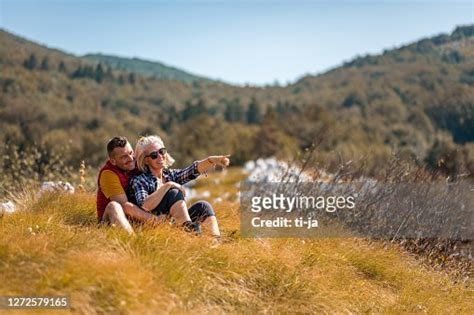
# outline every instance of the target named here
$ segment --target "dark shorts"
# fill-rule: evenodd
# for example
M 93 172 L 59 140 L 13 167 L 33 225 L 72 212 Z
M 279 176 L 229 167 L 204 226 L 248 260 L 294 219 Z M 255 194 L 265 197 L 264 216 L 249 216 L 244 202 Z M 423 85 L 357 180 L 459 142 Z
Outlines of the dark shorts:
M 175 188 L 171 188 L 167 192 L 158 206 L 151 211 L 153 214 L 158 215 L 164 214 L 169 215 L 171 207 L 177 202 L 181 200 L 185 201 L 182 193 L 179 189 Z M 193 222 L 202 222 L 206 219 L 211 216 L 215 216 L 214 210 L 210 204 L 206 201 L 198 201 L 191 206 L 188 210 L 190 217 Z

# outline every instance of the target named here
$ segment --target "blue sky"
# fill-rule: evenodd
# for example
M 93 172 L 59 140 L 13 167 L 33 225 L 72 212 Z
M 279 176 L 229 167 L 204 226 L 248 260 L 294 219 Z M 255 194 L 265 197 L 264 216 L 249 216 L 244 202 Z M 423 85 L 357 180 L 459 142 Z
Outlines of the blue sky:
M 214 1 L 184 0 L 164 1 L 56 0 L 43 1 L 23 0 L 0 0 L 0 26 L 8 31 L 54 48 L 58 48 L 77 55 L 94 52 L 141 58 L 158 61 L 197 74 L 237 84 L 259 84 L 272 83 L 276 80 L 283 84 L 291 82 L 308 73 L 314 74 L 323 72 L 359 55 L 375 53 L 441 33 L 450 33 L 457 25 L 474 24 L 473 1 L 394 0 L 364 1 L 360 0 L 308 1 L 242 0 Z

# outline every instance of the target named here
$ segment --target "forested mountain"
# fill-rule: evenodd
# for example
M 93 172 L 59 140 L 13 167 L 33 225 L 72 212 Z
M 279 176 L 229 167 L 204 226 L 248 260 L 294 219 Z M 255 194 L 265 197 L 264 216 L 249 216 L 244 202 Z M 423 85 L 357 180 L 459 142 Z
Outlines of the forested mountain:
M 140 134 L 158 133 L 162 136 L 180 165 L 212 153 L 233 153 L 233 163 L 241 163 L 249 159 L 273 155 L 289 157 L 322 140 L 316 154 L 319 161 L 335 162 L 339 159 L 366 158 L 367 172 L 372 173 L 396 152 L 404 159 L 418 163 L 423 163 L 451 174 L 474 169 L 474 25 L 457 27 L 451 35 L 441 35 L 387 51 L 380 55 L 359 57 L 323 74 L 305 77 L 293 84 L 283 87 L 237 87 L 217 82 L 198 80 L 191 83 L 144 75 L 135 62 L 132 68 L 107 65 L 105 61 L 93 62 L 36 44 L 4 31 L 0 31 L 0 121 L 2 125 L 0 153 L 28 152 L 33 146 L 42 152 L 34 163 L 39 168 L 51 161 L 51 157 L 58 153 L 69 165 L 77 165 L 83 158 L 90 165 L 96 166 L 105 159 L 104 143 L 115 134 L 127 135 L 133 143 Z M 4 169 L 8 169 L 8 161 L 4 161 Z
M 208 82 L 212 80 L 203 77 L 197 76 L 176 68 L 164 65 L 163 63 L 145 60 L 138 58 L 126 58 L 115 56 L 99 54 L 87 54 L 81 58 L 83 59 L 102 64 L 113 69 L 131 72 L 157 79 L 170 80 L 176 80 L 186 82 L 204 81 Z

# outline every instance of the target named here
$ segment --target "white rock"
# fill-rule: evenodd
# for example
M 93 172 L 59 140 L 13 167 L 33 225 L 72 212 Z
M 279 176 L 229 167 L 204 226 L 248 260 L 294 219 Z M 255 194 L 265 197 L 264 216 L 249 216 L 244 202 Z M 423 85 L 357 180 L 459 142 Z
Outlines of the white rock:
M 12 213 L 16 211 L 16 208 L 14 203 L 10 201 L 6 201 L 8 202 L 0 203 L 0 213 Z
M 200 192 L 202 193 L 197 193 L 195 194 L 195 198 L 199 199 L 208 198 L 212 195 L 211 194 L 210 192 L 206 190 L 207 191 Z
M 68 182 L 64 182 L 60 181 L 56 182 L 50 181 L 46 181 L 48 182 L 43 182 L 40 188 L 40 192 L 54 192 L 63 191 L 71 194 L 75 192 L 75 188 Z
M 267 159 L 259 159 L 254 162 L 250 161 L 245 164 L 244 168 L 249 174 L 247 181 L 252 182 L 256 182 L 260 181 L 265 182 L 280 182 L 283 180 L 287 182 L 311 182 L 312 180 L 311 176 L 310 176 L 304 172 L 301 172 L 301 169 L 295 166 L 291 166 L 284 162 L 279 161 L 275 158 L 269 158 Z
M 249 161 L 245 163 L 243 168 L 246 173 L 250 173 L 256 166 L 255 162 L 253 161 Z
M 185 186 L 181 186 L 184 187 L 186 194 L 185 198 L 186 200 L 195 199 L 205 199 L 210 197 L 211 195 L 212 194 L 208 191 L 198 192 L 194 189 Z

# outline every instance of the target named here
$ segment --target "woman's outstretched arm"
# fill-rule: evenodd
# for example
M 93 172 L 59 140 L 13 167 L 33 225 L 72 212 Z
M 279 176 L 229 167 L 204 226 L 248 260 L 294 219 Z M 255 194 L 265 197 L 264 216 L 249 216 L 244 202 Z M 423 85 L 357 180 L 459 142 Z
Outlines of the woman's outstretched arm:
M 197 162 L 197 168 L 199 173 L 204 173 L 209 169 L 212 167 L 216 166 L 216 165 L 224 168 L 230 165 L 230 154 L 227 155 L 222 155 L 210 156 L 205 159 L 202 160 Z
M 223 167 L 227 167 L 230 163 L 229 159 L 230 155 L 221 155 L 217 156 L 210 156 L 205 159 L 199 161 L 195 161 L 187 167 L 182 169 L 171 169 L 167 170 L 169 175 L 171 179 L 170 180 L 181 185 L 186 183 L 197 178 L 201 174 L 206 172 L 210 168 L 217 165 Z

